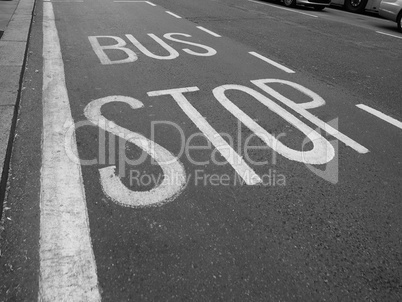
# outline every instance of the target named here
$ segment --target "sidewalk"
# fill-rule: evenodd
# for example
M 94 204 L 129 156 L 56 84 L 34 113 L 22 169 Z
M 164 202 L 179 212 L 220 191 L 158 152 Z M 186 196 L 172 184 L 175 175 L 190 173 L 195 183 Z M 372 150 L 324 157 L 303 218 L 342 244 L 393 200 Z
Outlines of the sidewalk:
M 0 218 L 1 216 L 5 193 L 7 182 L 9 163 L 11 152 L 11 144 L 14 134 L 15 125 L 17 118 L 20 90 L 20 82 L 24 66 L 27 41 L 30 28 L 35 0 L 14 0 L 8 1 L 0 0 L 0 98 L 0 194 Z
M 0 0 L 0 38 L 5 30 L 17 6 L 19 1 L 17 0 L 9 1 L 11 0 Z

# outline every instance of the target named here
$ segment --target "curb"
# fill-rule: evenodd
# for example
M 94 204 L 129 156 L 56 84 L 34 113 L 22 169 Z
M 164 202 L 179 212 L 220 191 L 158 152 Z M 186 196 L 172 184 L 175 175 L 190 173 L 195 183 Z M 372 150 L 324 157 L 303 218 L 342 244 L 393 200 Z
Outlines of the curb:
M 22 79 L 24 72 L 27 48 L 32 20 L 35 0 L 20 0 L 0 40 L 0 178 L 0 219 L 2 215 L 4 200 L 6 193 L 8 175 L 15 129 L 17 120 L 20 97 Z

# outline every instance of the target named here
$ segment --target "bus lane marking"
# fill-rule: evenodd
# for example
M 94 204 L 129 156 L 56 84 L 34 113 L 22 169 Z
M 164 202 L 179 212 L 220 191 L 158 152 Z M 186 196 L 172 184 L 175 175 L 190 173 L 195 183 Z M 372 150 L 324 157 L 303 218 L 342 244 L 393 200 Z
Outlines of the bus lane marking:
M 216 33 L 201 26 L 197 26 L 197 28 L 215 37 L 221 37 L 220 35 Z
M 189 87 L 185 88 L 181 88 L 147 92 L 149 97 L 158 96 L 170 95 L 184 112 L 191 120 L 202 132 L 213 145 L 230 164 L 247 185 L 255 185 L 262 182 L 261 178 L 253 170 L 243 159 L 222 137 L 205 119 L 190 103 L 184 95 L 184 93 L 200 91 L 198 87 Z
M 88 38 L 93 50 L 103 65 L 119 64 L 128 63 L 136 61 L 138 57 L 135 52 L 125 46 L 127 44 L 122 38 L 113 36 L 89 36 Z M 120 50 L 125 52 L 128 57 L 124 59 L 111 61 L 107 54 L 106 55 L 105 50 Z M 114 39 L 118 43 L 111 45 L 107 45 L 101 46 L 99 42 L 99 38 Z
M 65 80 L 64 67 L 60 47 L 60 43 L 55 21 L 52 3 L 47 2 L 43 4 L 43 113 L 42 154 L 40 204 L 40 246 L 39 250 L 40 262 L 38 301 L 101 301 L 98 285 L 96 267 L 89 230 L 89 225 L 85 194 L 80 163 L 71 159 L 67 153 L 64 141 L 66 129 L 65 124 L 74 127 Z M 73 138 L 70 143 L 70 147 L 74 153 L 78 154 L 74 131 Z
M 217 52 L 217 51 L 211 47 L 201 44 L 183 40 L 176 38 L 172 37 L 175 35 L 175 36 L 179 36 L 188 37 L 186 38 L 192 37 L 191 35 L 183 33 L 168 33 L 163 35 L 163 37 L 171 41 L 177 42 L 178 43 L 185 44 L 197 47 L 206 50 L 206 52 L 200 53 L 201 52 L 196 52 L 187 48 L 183 48 L 182 50 L 188 54 L 196 56 L 212 56 L 218 53 Z
M 165 12 L 171 15 L 176 18 L 180 19 L 183 18 L 174 13 L 169 11 L 167 11 Z
M 128 104 L 133 110 L 138 109 L 143 107 L 143 103 L 136 99 L 124 96 L 109 96 L 91 102 L 84 108 L 84 114 L 89 121 L 103 130 L 109 132 L 125 141 L 136 145 L 152 157 L 161 168 L 163 172 L 163 181 L 155 187 L 148 191 L 132 191 L 125 186 L 115 172 L 116 166 L 110 166 L 99 169 L 102 188 L 104 193 L 108 196 L 115 202 L 124 206 L 133 207 L 138 207 L 154 205 L 164 203 L 173 199 L 179 195 L 185 186 L 186 178 L 184 167 L 176 157 L 162 146 L 138 133 L 129 130 L 123 127 L 117 125 L 103 116 L 101 112 L 102 106 L 109 103 L 118 102 L 122 102 Z M 126 158 L 120 160 L 120 164 L 125 164 Z M 120 149 L 125 150 L 125 145 Z M 124 166 L 119 168 L 124 170 Z
M 261 89 L 275 98 L 314 124 L 318 127 L 324 130 L 329 134 L 341 141 L 346 145 L 350 147 L 359 153 L 366 153 L 370 151 L 363 146 L 337 130 L 328 124 L 324 122 L 306 110 L 316 108 L 325 105 L 325 100 L 317 94 L 309 89 L 299 84 L 292 82 L 284 80 L 274 79 L 264 79 L 260 80 L 252 80 L 251 82 Z M 297 103 L 287 98 L 273 89 L 266 84 L 270 83 L 278 83 L 283 85 L 287 85 L 301 92 L 312 99 L 312 101 L 304 103 Z
M 379 118 L 401 129 L 402 129 L 402 122 L 399 121 L 381 112 L 366 105 L 362 104 L 358 104 L 357 107 Z
M 127 47 L 127 44 L 124 39 L 116 36 L 88 36 L 89 41 L 95 54 L 96 54 L 102 65 L 121 64 L 134 62 L 139 59 L 137 55 L 134 51 Z M 165 55 L 155 55 L 150 51 L 138 40 L 132 34 L 125 34 L 126 38 L 142 53 L 148 57 L 160 60 L 172 60 L 179 57 L 179 52 L 169 45 L 161 38 L 151 33 L 146 34 L 163 48 L 169 54 Z M 191 46 L 205 50 L 202 52 L 197 51 L 187 48 L 182 48 L 181 50 L 189 55 L 198 56 L 212 56 L 218 53 L 217 51 L 211 47 L 201 44 L 177 38 L 177 36 L 188 38 L 192 38 L 191 35 L 183 33 L 167 33 L 162 36 L 167 40 L 182 44 Z M 123 59 L 111 60 L 105 51 L 122 51 L 126 54 L 126 58 Z M 104 39 L 112 39 L 116 41 L 116 44 L 101 45 L 100 40 Z
M 132 35 L 130 34 L 126 34 L 126 38 L 136 47 L 144 54 L 149 57 L 152 58 L 160 60 L 171 60 L 177 58 L 180 54 L 173 48 L 165 42 L 162 39 L 151 33 L 147 35 L 150 37 L 162 46 L 169 54 L 170 55 L 164 56 L 156 55 L 151 52 Z
M 270 99 L 259 92 L 246 86 L 231 84 L 227 85 L 223 85 L 213 89 L 213 93 L 216 99 L 225 108 L 231 113 L 253 132 L 268 146 L 274 151 L 291 160 L 313 165 L 325 164 L 332 160 L 335 155 L 335 151 L 333 147 L 324 137 Z M 313 143 L 313 149 L 306 151 L 301 151 L 289 148 L 268 132 L 258 124 L 238 107 L 227 98 L 224 93 L 229 90 L 235 90 L 244 92 L 253 97 L 267 108 L 281 117 L 300 131 Z
M 294 73 L 296 72 L 276 62 L 261 55 L 255 52 L 250 52 L 248 53 L 272 65 L 288 73 Z

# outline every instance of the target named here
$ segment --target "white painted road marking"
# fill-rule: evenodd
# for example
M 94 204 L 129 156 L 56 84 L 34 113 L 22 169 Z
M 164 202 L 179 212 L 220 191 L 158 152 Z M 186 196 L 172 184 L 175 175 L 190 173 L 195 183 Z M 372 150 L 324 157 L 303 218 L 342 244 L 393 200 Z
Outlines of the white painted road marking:
M 171 200 L 179 194 L 180 194 L 186 182 L 186 174 L 183 166 L 177 158 L 167 150 L 158 144 L 138 133 L 125 129 L 106 119 L 101 113 L 101 109 L 104 104 L 116 102 L 122 102 L 127 104 L 133 109 L 138 109 L 144 106 L 141 102 L 133 98 L 124 96 L 109 96 L 104 98 L 95 100 L 88 104 L 85 108 L 84 112 L 88 120 L 102 129 L 111 133 L 130 143 L 133 143 L 144 151 L 156 161 L 163 171 L 163 180 L 160 184 L 148 191 L 141 191 L 137 192 L 129 190 L 115 173 L 115 165 L 99 169 L 103 191 L 107 195 L 115 202 L 125 206 L 136 207 L 154 205 L 166 202 Z M 125 151 L 125 146 L 119 149 Z
M 112 2 L 119 3 L 139 3 L 143 2 L 141 3 L 146 3 L 152 6 L 156 6 L 155 4 L 149 1 L 137 1 L 121 0 L 117 0 Z
M 168 33 L 163 35 L 163 37 L 171 41 L 177 42 L 183 44 L 185 44 L 198 47 L 206 50 L 207 52 L 202 53 L 196 52 L 187 48 L 181 49 L 185 52 L 191 55 L 198 56 L 211 56 L 216 55 L 217 51 L 211 47 L 204 45 L 192 42 L 187 41 L 172 37 L 172 36 L 176 35 L 174 36 L 192 37 L 192 36 L 187 34 L 181 33 Z
M 401 129 L 402 129 L 402 122 L 399 121 L 377 110 L 363 104 L 358 104 L 357 107 L 371 114 L 376 116 L 381 119 Z
M 205 32 L 206 32 L 215 37 L 221 37 L 220 35 L 205 28 L 201 26 L 197 26 L 198 29 L 199 27 L 199 29 L 204 31 Z
M 135 52 L 130 49 L 126 47 L 126 42 L 122 38 L 113 36 L 89 36 L 88 38 L 95 53 L 103 65 L 117 64 L 130 63 L 136 61 L 138 57 Z M 117 60 L 111 61 L 107 54 L 106 54 L 104 50 L 120 50 L 125 52 L 128 58 Z M 118 42 L 117 44 L 101 46 L 99 42 L 99 38 L 104 39 L 113 39 Z
M 392 35 L 394 34 L 385 33 L 380 31 L 376 31 L 376 33 L 377 33 L 388 36 L 395 37 L 395 38 L 402 39 L 402 36 Z
M 168 44 L 162 40 L 162 39 L 151 33 L 149 33 L 148 36 L 155 40 L 158 43 L 170 54 L 166 56 L 164 56 L 156 55 L 152 53 L 132 35 L 130 34 L 126 34 L 127 39 L 134 45 L 143 53 L 149 57 L 160 60 L 170 60 L 178 57 L 179 53 L 173 48 Z
M 83 3 L 83 0 L 48 0 L 46 1 L 46 0 L 42 2 L 60 3 Z
M 318 16 L 306 13 L 305 13 L 298 11 L 286 8 L 275 5 L 268 4 L 263 2 L 251 0 L 247 0 L 250 2 L 251 2 L 255 3 L 272 7 L 279 9 L 286 10 L 295 13 L 306 15 L 311 17 L 315 17 L 318 18 Z
M 214 89 L 213 93 L 216 99 L 231 113 L 259 137 L 264 142 L 272 149 L 288 159 L 309 164 L 324 164 L 329 162 L 336 155 L 333 147 L 327 140 L 314 130 L 300 120 L 267 97 L 257 91 L 245 86 L 231 84 L 220 86 Z M 292 149 L 283 144 L 274 136 L 269 133 L 246 114 L 226 97 L 225 92 L 228 90 L 235 90 L 244 92 L 255 98 L 257 100 L 262 104 L 291 124 L 308 137 L 313 144 L 313 149 L 306 151 L 301 151 Z
M 325 101 L 319 95 L 307 88 L 299 84 L 292 82 L 284 80 L 272 79 L 264 79 L 260 80 L 256 80 L 250 81 L 254 84 L 295 111 L 314 124 L 336 138 L 355 150 L 360 153 L 366 153 L 370 151 L 363 146 L 337 130 L 321 120 L 306 110 L 319 107 L 325 105 Z M 265 84 L 270 83 L 278 83 L 292 87 L 297 90 L 310 97 L 312 101 L 305 103 L 296 103 L 282 95 L 270 87 Z
M 130 63 L 135 62 L 138 58 L 137 54 L 132 50 L 125 46 L 128 44 L 122 38 L 114 36 L 89 36 L 88 38 L 95 53 L 103 65 L 117 64 Z M 144 43 L 139 42 L 132 34 L 127 34 L 126 37 L 137 49 L 150 58 L 161 60 L 172 60 L 179 57 L 179 52 L 153 33 L 146 34 L 162 47 L 169 55 L 155 55 L 144 46 Z M 208 46 L 180 39 L 172 36 L 179 36 L 189 38 L 193 36 L 183 33 L 167 33 L 162 36 L 168 40 L 187 45 L 203 49 L 207 52 L 197 52 L 188 48 L 181 49 L 188 54 L 196 56 L 212 56 L 216 54 L 216 50 Z M 105 50 L 116 51 L 123 51 L 127 57 L 123 59 L 111 60 Z M 99 39 L 112 39 L 116 41 L 116 44 L 110 44 L 110 41 L 107 45 L 101 46 Z
M 255 52 L 250 52 L 248 53 L 272 65 L 288 73 L 294 73 L 296 72 L 276 62 L 261 55 Z
M 261 178 L 249 167 L 242 158 L 222 137 L 190 103 L 184 95 L 183 93 L 199 91 L 199 87 L 189 87 L 185 88 L 181 88 L 148 92 L 148 96 L 156 96 L 171 95 L 180 107 L 192 121 L 203 133 L 207 138 L 221 154 L 231 165 L 238 174 L 244 180 L 247 185 L 254 185 L 262 182 Z
M 71 113 L 65 81 L 64 70 L 59 39 L 55 23 L 52 2 L 43 3 L 43 113 L 41 185 L 40 208 L 40 258 L 39 301 L 100 301 L 101 297 L 99 292 L 95 261 L 91 243 L 87 209 L 80 164 L 72 161 L 66 153 L 64 142 L 66 130 L 63 126 L 67 124 L 74 125 Z M 77 149 L 74 134 L 71 147 L 77 155 Z
M 176 18 L 181 19 L 181 17 L 169 11 L 167 11 L 165 12 L 175 17 Z

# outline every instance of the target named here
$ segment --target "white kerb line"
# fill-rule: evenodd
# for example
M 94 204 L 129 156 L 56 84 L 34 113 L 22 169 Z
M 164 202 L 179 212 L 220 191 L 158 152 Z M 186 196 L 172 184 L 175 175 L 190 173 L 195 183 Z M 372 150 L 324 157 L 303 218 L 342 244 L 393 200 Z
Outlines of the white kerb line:
M 43 89 L 42 93 L 43 113 L 42 155 L 40 199 L 40 245 L 39 249 L 40 263 L 39 286 L 38 301 L 101 301 L 97 278 L 95 258 L 93 252 L 90 235 L 88 216 L 80 162 L 77 158 L 73 159 L 68 156 L 67 151 L 72 152 L 78 156 L 75 135 L 74 122 L 72 118 L 65 80 L 64 69 L 52 3 L 47 2 L 43 4 Z M 66 132 L 72 129 L 71 139 L 66 142 Z
M 199 29 L 204 31 L 215 37 L 221 37 L 220 35 L 213 32 L 201 26 L 197 26 L 198 29 L 199 27 Z
M 381 119 L 401 129 L 402 129 L 402 122 L 399 121 L 381 112 L 366 105 L 362 104 L 358 104 L 357 107 L 371 114 L 376 116 Z
M 318 18 L 318 16 L 306 13 L 301 12 L 286 8 L 275 5 L 273 5 L 257 1 L 249 0 L 247 1 L 255 3 L 272 7 L 279 9 L 285 10 L 296 13 L 306 15 L 312 17 Z
M 181 19 L 181 17 L 177 15 L 172 12 L 168 11 L 165 12 L 175 17 L 176 18 Z
M 296 72 L 276 62 L 261 55 L 255 52 L 250 52 L 248 53 L 272 65 L 288 73 L 294 73 Z
M 402 36 L 398 36 L 391 34 L 386 33 L 379 31 L 377 31 L 375 32 L 380 34 L 389 36 L 394 37 L 400 39 L 402 39 Z

